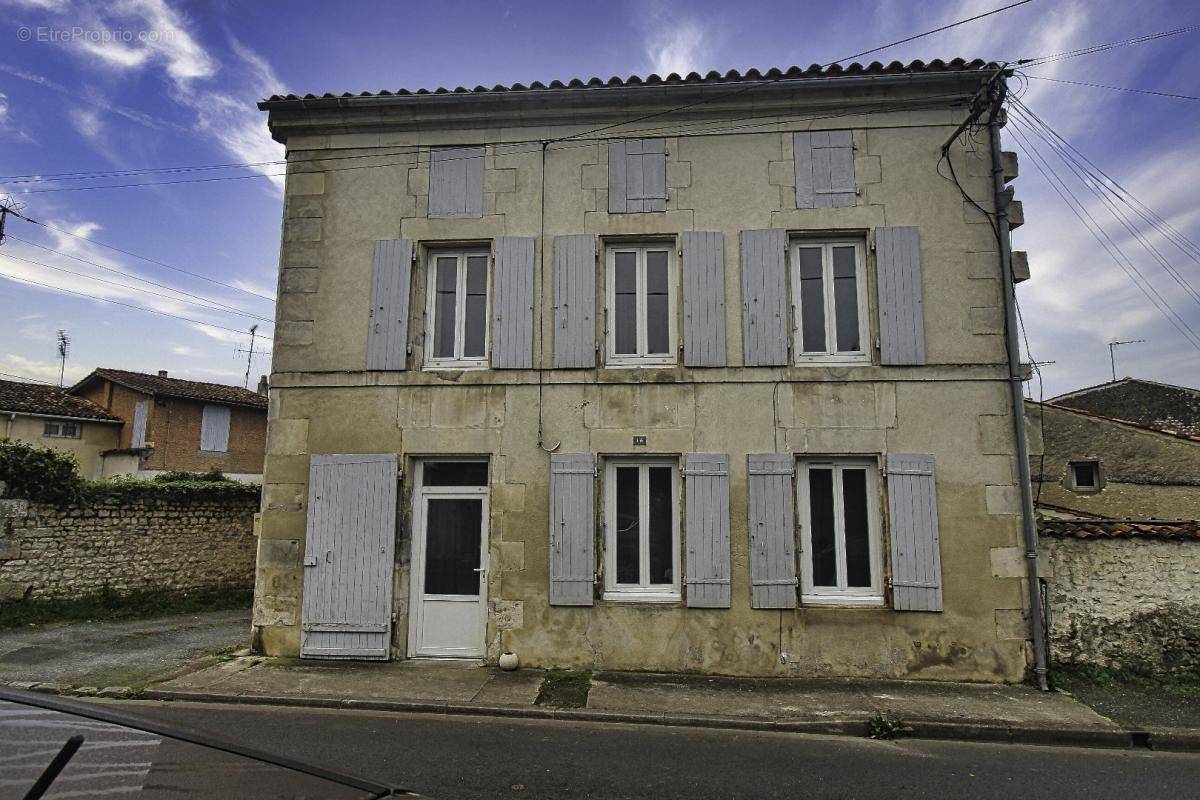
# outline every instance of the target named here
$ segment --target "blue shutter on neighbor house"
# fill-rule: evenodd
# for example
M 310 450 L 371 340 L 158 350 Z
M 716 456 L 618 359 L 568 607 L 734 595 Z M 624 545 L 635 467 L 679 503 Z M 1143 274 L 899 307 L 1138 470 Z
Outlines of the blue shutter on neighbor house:
M 880 227 L 875 230 L 875 241 L 880 329 L 881 363 L 887 365 L 922 365 L 926 363 L 925 341 L 923 317 L 923 296 L 919 233 L 917 227 Z
M 684 314 L 683 333 L 684 365 L 697 367 L 722 367 L 726 365 L 724 235 L 718 232 L 687 231 L 681 236 Z
M 666 210 L 667 195 L 666 186 L 666 156 L 665 141 L 661 139 L 629 139 L 611 141 L 608 148 L 609 156 L 609 213 L 661 212 Z
M 145 446 L 146 442 L 149 402 L 148 400 L 141 400 L 136 402 L 134 412 L 131 433 L 131 448 L 141 448 Z
M 551 605 L 574 606 L 592 606 L 595 571 L 594 541 L 595 537 L 594 486 L 595 471 L 593 454 L 553 453 L 550 462 L 551 474 L 549 528 L 550 556 L 550 582 L 549 601 Z
M 554 240 L 555 264 L 554 365 L 558 368 L 594 368 L 596 362 L 596 239 L 593 234 L 556 236 Z
M 729 608 L 731 604 L 730 575 L 730 501 L 729 456 L 725 454 L 688 453 L 684 461 L 686 530 L 685 534 L 687 606 L 701 608 Z
M 783 229 L 741 230 L 741 266 L 743 313 L 743 340 L 744 362 L 747 366 L 786 365 L 788 349 L 788 322 L 785 257 L 787 235 Z
M 794 456 L 783 454 L 748 454 L 747 505 L 749 535 L 751 586 L 751 607 L 756 608 L 795 608 L 797 604 L 797 586 L 795 548 Z
M 887 484 L 889 503 L 889 523 L 891 540 L 893 607 L 899 611 L 943 611 L 938 515 L 933 456 L 926 454 L 888 454 L 887 459 Z
M 367 350 L 367 370 L 405 370 L 407 357 L 407 342 L 412 256 L 412 241 L 405 239 L 376 241 L 374 250 L 371 301 Z
M 430 163 L 428 205 L 428 218 L 479 218 L 483 216 L 483 190 L 484 146 L 472 147 L 454 147 L 432 148 L 430 152 Z
M 854 170 L 854 153 L 852 132 L 848 130 L 833 131 L 797 132 L 793 136 L 796 182 L 796 200 L 798 208 L 852 207 L 856 205 L 857 191 Z
M 496 239 L 493 283 L 494 291 L 491 327 L 492 347 L 491 362 L 493 368 L 533 368 L 534 257 L 535 245 L 533 238 L 504 236 Z
M 230 407 L 221 405 L 204 405 L 202 411 L 201 437 L 200 450 L 210 452 L 227 452 L 230 427 Z

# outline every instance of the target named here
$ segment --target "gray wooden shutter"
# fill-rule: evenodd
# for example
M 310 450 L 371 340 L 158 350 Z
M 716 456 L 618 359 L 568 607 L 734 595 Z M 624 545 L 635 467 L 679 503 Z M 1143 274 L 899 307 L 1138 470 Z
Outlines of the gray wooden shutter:
M 205 405 L 202 410 L 202 418 L 200 450 L 211 452 L 227 452 L 230 424 L 230 407 L 221 405 Z
M 731 604 L 730 577 L 730 561 L 729 456 L 725 454 L 709 454 L 691 453 L 685 455 L 684 471 L 686 495 L 686 565 L 687 607 L 729 608 Z
M 666 156 L 665 141 L 661 139 L 630 139 L 610 141 L 609 146 L 609 213 L 661 212 L 666 210 L 667 193 L 666 188 Z
M 795 608 L 797 604 L 797 586 L 795 550 L 795 509 L 793 483 L 795 458 L 790 454 L 749 454 L 748 459 L 748 492 L 747 505 L 749 532 L 751 587 L 751 607 L 756 608 Z
M 923 298 L 919 235 L 917 227 L 879 227 L 875 232 L 878 297 L 879 302 L 881 363 L 887 365 L 924 365 L 926 360 L 923 314 Z
M 146 442 L 149 400 L 140 400 L 135 403 L 131 434 L 131 448 L 140 448 L 145 446 Z
M 466 147 L 432 148 L 430 152 L 430 167 L 428 205 L 428 218 L 479 218 L 483 216 L 483 187 L 484 147 Z
M 684 316 L 683 337 L 685 366 L 720 367 L 726 366 L 724 238 L 723 233 L 690 231 L 682 233 L 682 247 Z
M 554 340 L 555 368 L 595 368 L 596 330 L 596 242 L 594 234 L 555 236 L 555 327 Z
M 374 251 L 370 321 L 367 350 L 367 370 L 404 370 L 406 366 L 412 255 L 412 241 L 405 239 L 376 241 Z
M 390 654 L 392 597 L 398 466 L 396 454 L 370 455 L 311 455 L 310 465 L 301 626 L 301 658 L 386 660 Z
M 892 566 L 893 608 L 899 611 L 943 611 L 938 517 L 933 455 L 925 454 L 888 454 L 887 469 Z
M 788 342 L 788 325 L 785 256 L 787 236 L 783 229 L 745 230 L 741 232 L 741 269 L 743 304 L 743 340 L 744 360 L 745 366 L 783 365 L 787 364 Z
M 549 601 L 551 605 L 592 606 L 595 571 L 594 541 L 595 537 L 594 486 L 595 469 L 593 454 L 553 453 L 551 458 L 550 517 L 550 586 Z
M 495 239 L 494 292 L 491 329 L 492 343 L 491 361 L 493 368 L 532 368 L 534 285 L 534 239 L 529 237 L 513 237 L 505 236 Z
M 794 134 L 794 146 L 796 181 L 796 200 L 798 208 L 852 207 L 856 205 L 857 193 L 854 171 L 854 153 L 852 132 L 847 130 L 835 131 L 799 132 Z

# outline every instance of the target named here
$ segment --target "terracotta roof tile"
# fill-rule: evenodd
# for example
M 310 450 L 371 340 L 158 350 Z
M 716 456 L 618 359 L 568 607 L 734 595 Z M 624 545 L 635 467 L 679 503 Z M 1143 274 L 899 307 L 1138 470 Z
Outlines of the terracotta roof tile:
M 76 397 L 57 387 L 39 384 L 0 380 L 0 412 L 14 412 L 110 421 L 121 421 L 119 417 L 112 415 L 99 406 L 83 398 Z
M 98 368 L 70 390 L 74 392 L 87 383 L 97 378 L 109 380 L 120 385 L 156 396 L 173 397 L 265 409 L 268 404 L 267 397 L 244 388 L 224 384 L 194 381 L 108 368 Z
M 1064 520 L 1041 517 L 1038 521 L 1038 530 L 1041 535 L 1087 539 L 1124 538 L 1151 538 L 1185 540 L 1200 540 L 1200 520 L 1143 520 L 1087 519 Z

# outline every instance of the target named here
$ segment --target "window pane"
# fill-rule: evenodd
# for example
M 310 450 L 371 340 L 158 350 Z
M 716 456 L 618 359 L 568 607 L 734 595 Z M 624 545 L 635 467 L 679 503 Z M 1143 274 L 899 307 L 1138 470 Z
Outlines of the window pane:
M 811 535 L 811 560 L 814 587 L 837 587 L 836 550 L 836 539 L 834 511 L 832 469 L 809 469 L 809 492 Z
M 825 321 L 825 303 L 823 282 L 821 248 L 801 247 L 798 251 L 798 267 L 800 279 L 800 303 L 802 348 L 803 352 L 826 352 Z
M 844 469 L 842 474 L 847 586 L 852 587 L 870 587 L 872 583 L 867 504 L 867 477 L 865 469 Z
M 614 281 L 615 287 L 614 330 L 615 340 L 614 353 L 619 354 L 636 354 L 637 350 L 636 288 L 637 284 L 636 252 L 618 252 L 615 256 L 615 270 Z
M 647 272 L 646 276 L 647 292 L 646 304 L 647 354 L 665 354 L 669 352 L 669 328 L 670 324 L 668 254 L 664 251 L 648 251 L 646 255 L 647 259 Z
M 454 358 L 454 346 L 456 319 L 457 257 L 438 257 L 436 261 L 435 275 L 434 338 L 434 356 L 438 358 Z
M 487 271 L 488 257 L 480 255 L 467 257 L 464 357 L 479 358 L 485 356 L 486 309 L 487 305 Z
M 854 247 L 833 247 L 833 269 L 837 352 L 857 352 L 862 350 L 860 338 L 858 311 L 858 299 L 856 269 L 856 256 Z
M 635 467 L 618 467 L 616 471 L 616 540 L 617 584 L 640 584 L 640 530 L 639 519 L 640 515 L 639 470 Z
M 648 526 L 649 548 L 649 583 L 653 585 L 672 584 L 674 579 L 673 570 L 673 536 L 672 471 L 670 467 L 649 467 L 648 471 L 649 475 L 649 513 Z
M 442 462 L 424 462 L 422 470 L 422 485 L 429 486 L 481 487 L 488 485 L 488 462 L 444 461 Z
M 482 501 L 478 499 L 429 499 L 426 528 L 425 579 L 425 594 L 478 595 L 480 574 L 474 570 L 480 566 Z

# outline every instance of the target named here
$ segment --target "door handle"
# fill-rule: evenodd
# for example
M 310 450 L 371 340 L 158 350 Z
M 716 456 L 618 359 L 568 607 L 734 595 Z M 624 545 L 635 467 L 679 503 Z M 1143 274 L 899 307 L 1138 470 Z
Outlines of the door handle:
M 486 568 L 482 567 L 478 568 L 476 568 L 472 570 L 473 572 L 478 573 L 482 573 L 486 572 Z

